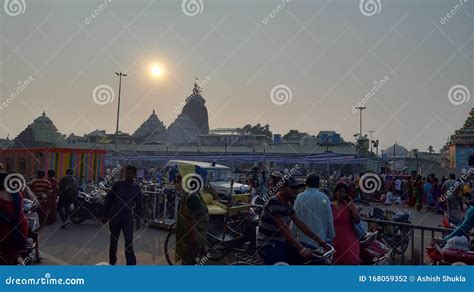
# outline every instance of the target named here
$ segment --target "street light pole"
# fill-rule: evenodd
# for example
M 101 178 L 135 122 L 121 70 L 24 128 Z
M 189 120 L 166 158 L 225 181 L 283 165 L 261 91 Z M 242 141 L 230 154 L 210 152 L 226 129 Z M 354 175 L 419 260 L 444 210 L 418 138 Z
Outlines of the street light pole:
M 369 130 L 370 136 L 370 152 L 373 153 L 373 147 L 372 143 L 373 139 L 373 135 L 374 131 L 372 129 L 370 132 Z
M 417 152 L 416 154 L 415 152 L 416 164 L 416 172 L 418 176 L 419 170 L 418 155 Z
M 116 125 L 115 138 L 115 142 L 116 152 L 118 149 L 118 141 L 117 141 L 119 130 L 119 122 L 120 114 L 121 96 L 121 91 L 122 77 L 126 77 L 127 75 L 127 74 L 120 72 L 121 73 L 116 72 L 115 73 L 119 78 L 119 83 L 118 102 L 117 116 Z
M 357 107 L 355 108 L 360 110 L 360 127 L 359 138 L 362 138 L 362 111 L 366 109 L 368 107 L 359 106 L 361 107 Z

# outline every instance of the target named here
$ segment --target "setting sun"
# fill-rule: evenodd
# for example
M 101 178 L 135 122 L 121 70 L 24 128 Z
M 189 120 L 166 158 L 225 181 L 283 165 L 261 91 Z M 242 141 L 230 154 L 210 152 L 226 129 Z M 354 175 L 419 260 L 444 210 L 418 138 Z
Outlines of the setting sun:
M 157 65 L 153 65 L 151 68 L 151 75 L 156 78 L 160 77 L 162 75 L 163 71 L 162 67 L 161 67 Z

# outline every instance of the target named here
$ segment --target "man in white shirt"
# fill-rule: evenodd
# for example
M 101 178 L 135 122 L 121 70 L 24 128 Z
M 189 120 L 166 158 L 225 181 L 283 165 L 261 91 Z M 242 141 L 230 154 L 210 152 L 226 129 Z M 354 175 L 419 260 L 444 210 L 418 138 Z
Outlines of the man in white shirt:
M 312 172 L 306 179 L 306 185 L 307 189 L 302 193 L 297 196 L 294 206 L 296 216 L 302 220 L 311 230 L 314 233 L 325 242 L 332 242 L 334 238 L 335 234 L 331 204 L 329 198 L 323 193 L 319 191 L 320 177 Z M 310 238 L 298 230 L 299 229 L 292 223 L 291 228 L 293 235 L 297 237 L 299 241 L 309 246 L 319 247 L 319 245 Z

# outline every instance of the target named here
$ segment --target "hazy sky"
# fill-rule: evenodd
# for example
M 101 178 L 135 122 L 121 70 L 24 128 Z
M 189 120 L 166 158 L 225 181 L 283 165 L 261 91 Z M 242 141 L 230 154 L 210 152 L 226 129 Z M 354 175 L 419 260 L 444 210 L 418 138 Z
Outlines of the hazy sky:
M 0 11 L 0 106 L 22 84 L 24 89 L 0 111 L 0 137 L 14 137 L 44 110 L 62 133 L 84 134 L 98 128 L 114 132 L 118 90 L 118 79 L 113 72 L 122 71 L 130 75 L 123 81 L 121 130 L 131 133 L 155 110 L 167 127 L 177 116 L 175 110 L 191 92 L 194 76 L 207 81 L 203 94 L 207 101 L 211 128 L 234 127 L 250 123 L 269 123 L 274 133 L 286 133 L 290 128 L 316 134 L 321 130 L 337 130 L 348 141 L 358 131 L 359 115 L 352 110 L 372 89 L 376 81 L 378 90 L 364 104 L 368 108 L 364 113 L 364 131 L 373 130 L 383 148 L 397 141 L 408 148 L 426 149 L 430 143 L 438 150 L 453 131 L 461 127 L 473 104 L 474 97 L 460 94 L 451 103 L 448 93 L 454 85 L 463 85 L 473 94 L 474 71 L 473 1 L 427 0 L 365 0 L 376 4 L 375 14 L 371 16 L 370 6 L 360 6 L 360 0 L 218 1 L 196 0 L 197 14 L 193 16 L 192 5 L 182 7 L 182 1 L 139 1 L 133 0 L 90 1 L 2 0 Z M 93 98 L 94 89 L 100 85 L 112 86 L 116 99 L 104 105 L 98 105 Z M 291 90 L 291 100 L 271 100 L 271 89 L 282 84 Z M 159 80 L 151 78 L 149 71 L 153 63 L 160 63 L 166 75 Z M 20 11 L 15 11 L 12 5 L 11 1 L 20 3 Z M 23 82 L 31 77 L 31 84 Z

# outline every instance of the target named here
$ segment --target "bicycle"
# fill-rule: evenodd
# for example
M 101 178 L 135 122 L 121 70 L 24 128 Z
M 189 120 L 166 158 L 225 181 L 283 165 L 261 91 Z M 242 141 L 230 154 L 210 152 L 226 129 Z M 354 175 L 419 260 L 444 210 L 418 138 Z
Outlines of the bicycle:
M 218 261 L 224 258 L 232 251 L 245 251 L 250 252 L 253 248 L 251 243 L 247 242 L 243 233 L 244 227 L 237 227 L 237 229 L 232 229 L 232 232 L 226 233 L 219 230 L 220 228 L 215 228 L 208 229 L 207 234 L 207 243 L 206 250 L 200 251 L 196 258 L 197 264 L 201 259 L 206 259 L 214 261 Z M 169 232 L 165 240 L 164 247 L 165 257 L 169 265 L 176 265 L 177 263 L 175 259 L 176 234 L 175 229 L 177 223 L 173 223 L 169 228 Z
M 226 207 L 225 215 L 210 216 L 210 220 L 209 227 L 207 231 L 207 250 L 202 252 L 196 257 L 200 259 L 205 258 L 214 261 L 218 261 L 224 258 L 232 251 L 245 251 L 250 252 L 254 249 L 256 249 L 254 240 L 249 235 L 252 230 L 252 225 L 256 226 L 259 217 L 252 212 L 250 212 L 252 205 L 246 203 L 248 200 L 248 194 L 232 195 L 232 200 Z M 177 223 L 174 223 L 168 228 L 169 232 L 165 240 L 164 249 L 166 259 L 169 265 L 176 265 L 174 254 L 175 254 L 176 236 L 175 229 Z
M 383 224 L 372 223 L 369 224 L 370 230 L 378 232 L 380 238 L 385 240 L 391 247 L 395 253 L 400 255 L 405 253 L 407 251 L 413 235 L 410 228 L 405 226 L 387 226 Z M 364 217 L 380 220 L 387 221 L 394 221 L 392 222 L 411 224 L 410 213 L 398 213 L 391 210 L 385 210 L 378 208 L 373 208 L 369 214 Z

